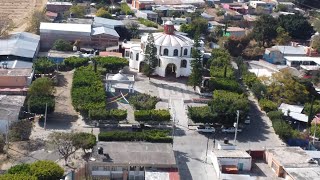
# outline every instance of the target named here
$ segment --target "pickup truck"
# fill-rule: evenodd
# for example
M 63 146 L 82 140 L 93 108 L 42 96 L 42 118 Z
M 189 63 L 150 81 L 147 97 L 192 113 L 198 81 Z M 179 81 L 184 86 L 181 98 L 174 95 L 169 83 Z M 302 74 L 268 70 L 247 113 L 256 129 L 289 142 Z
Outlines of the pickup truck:
M 198 126 L 197 129 L 198 132 L 208 133 L 212 133 L 216 131 L 215 130 L 213 127 L 207 126 Z
M 231 128 L 224 128 L 223 127 L 222 132 L 229 133 L 235 133 L 235 128 L 233 127 L 229 127 Z M 241 131 L 243 130 L 238 128 L 237 131 L 239 132 L 243 132 Z

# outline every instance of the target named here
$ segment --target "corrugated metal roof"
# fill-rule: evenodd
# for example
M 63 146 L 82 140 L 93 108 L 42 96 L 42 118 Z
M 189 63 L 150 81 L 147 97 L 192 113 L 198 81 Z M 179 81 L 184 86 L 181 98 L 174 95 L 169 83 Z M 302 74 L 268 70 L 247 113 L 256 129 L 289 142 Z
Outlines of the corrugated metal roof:
M 306 54 L 305 47 L 301 46 L 274 46 L 271 48 L 275 48 L 279 50 L 280 51 L 282 52 L 280 53 L 287 54 L 303 55 L 305 55 Z
M 47 23 L 41 22 L 40 27 L 40 32 L 48 30 L 53 31 L 59 31 L 76 32 L 80 32 L 91 33 L 91 24 L 80 24 L 62 23 Z
M 94 17 L 94 25 L 98 25 L 100 26 L 101 24 L 106 26 L 112 28 L 119 26 L 124 26 L 123 22 L 121 21 L 110 19 L 99 17 Z
M 16 33 L 11 36 L 7 39 L 0 39 L 0 55 L 5 55 L 3 56 L 9 55 L 29 58 L 33 58 L 35 54 L 40 40 L 40 36 L 29 33 L 23 32 L 19 33 Z
M 98 28 L 93 28 L 92 31 L 92 35 L 106 34 L 111 35 L 116 37 L 120 37 L 119 35 L 114 29 L 102 27 L 96 27 Z

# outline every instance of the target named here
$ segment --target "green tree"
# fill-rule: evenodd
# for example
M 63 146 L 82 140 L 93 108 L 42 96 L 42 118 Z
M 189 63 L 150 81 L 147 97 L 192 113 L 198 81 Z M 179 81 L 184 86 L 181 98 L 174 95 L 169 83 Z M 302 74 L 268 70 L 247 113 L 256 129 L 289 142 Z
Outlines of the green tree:
M 67 41 L 62 39 L 59 39 L 55 41 L 53 45 L 52 49 L 59 51 L 72 51 L 73 49 L 73 47 L 71 43 Z
M 71 10 L 69 10 L 72 15 L 72 17 L 79 18 L 80 18 L 84 17 L 85 13 L 85 7 L 80 5 L 74 5 L 69 9 Z
M 55 70 L 56 64 L 51 60 L 46 57 L 42 57 L 44 58 L 38 58 L 35 62 L 34 60 L 33 66 L 35 70 L 35 73 L 40 74 L 49 74 L 54 72 Z
M 254 39 L 258 42 L 260 46 L 265 46 L 265 45 L 269 46 L 274 38 L 276 38 L 277 34 L 276 30 L 277 26 L 277 22 L 272 16 L 268 15 L 262 15 L 256 22 L 254 27 L 253 30 L 253 35 Z
M 314 35 L 312 38 L 311 45 L 313 49 L 317 50 L 318 53 L 320 53 L 320 35 Z
M 289 71 L 281 71 L 283 72 L 274 73 L 270 79 L 269 78 L 270 83 L 267 88 L 267 96 L 271 98 L 272 101 L 279 103 L 284 102 L 284 103 L 293 104 L 301 104 L 307 101 L 308 97 L 309 94 L 304 85 L 300 83 L 293 77 Z
M 29 120 L 18 120 L 20 121 L 16 121 L 10 124 L 9 131 L 9 135 L 11 140 L 15 141 L 28 140 L 30 135 L 31 135 L 32 127 L 32 122 Z
M 59 154 L 63 157 L 65 161 L 65 165 L 67 165 L 67 163 L 69 156 L 75 152 L 75 149 L 73 145 L 73 134 L 71 133 L 58 132 L 54 132 L 49 135 L 50 144 L 54 147 L 54 148 L 58 150 Z
M 144 68 L 144 74 L 148 76 L 150 81 L 150 77 L 154 71 L 157 65 L 157 62 L 158 60 L 156 55 L 157 51 L 154 41 L 154 37 L 153 37 L 152 33 L 149 33 L 145 50 L 145 61 L 147 65 L 147 68 Z
M 320 32 L 320 19 L 315 19 L 313 23 L 314 29 L 318 32 Z
M 38 178 L 37 177 L 25 174 L 2 174 L 4 175 L 0 175 L 0 180 L 38 180 Z
M 8 169 L 7 173 L 10 174 L 30 174 L 30 164 L 27 164 L 24 163 L 20 164 L 13 166 L 9 169 Z
M 284 31 L 286 30 L 280 26 L 281 27 L 278 27 L 276 31 L 277 31 L 277 34 L 276 41 L 278 45 L 285 45 L 289 43 L 291 39 L 291 38 L 288 32 Z
M 249 44 L 250 40 L 247 38 L 246 37 L 242 38 L 233 37 L 229 37 L 227 41 L 225 42 L 224 47 L 227 49 L 231 56 L 237 57 L 241 55 L 242 55 L 243 51 Z
M 42 77 L 44 78 L 37 78 L 30 86 L 28 91 L 28 95 L 31 96 L 48 96 L 53 95 L 53 94 L 55 91 L 52 80 L 46 77 Z
M 286 6 L 283 4 L 278 4 L 275 10 L 275 12 L 286 12 L 288 10 Z
M 138 27 L 139 29 L 139 24 L 133 21 L 134 22 L 128 22 L 130 23 L 126 24 L 126 28 L 128 29 L 130 36 L 130 38 L 138 38 L 139 36 L 139 32 Z
M 202 82 L 202 76 L 203 70 L 201 53 L 199 49 L 200 47 L 200 37 L 199 30 L 197 30 L 194 40 L 194 44 L 192 50 L 192 55 L 193 61 L 192 59 L 191 64 L 192 70 L 188 81 L 189 85 L 193 86 L 194 90 L 196 89 L 196 86 L 200 86 Z
M 198 17 L 194 19 L 193 18 L 192 23 L 188 24 L 184 24 L 182 26 L 181 24 L 180 31 L 187 33 L 190 37 L 195 38 L 196 34 L 197 36 L 197 31 L 199 31 L 199 37 L 202 34 L 206 35 L 208 31 L 208 21 L 205 19 L 201 17 Z
M 113 19 L 112 15 L 103 7 L 101 7 L 101 8 L 97 10 L 96 15 L 98 17 L 106 18 L 111 19 Z
M 258 80 L 252 84 L 251 90 L 257 99 L 259 100 L 264 97 L 267 93 L 267 87 L 259 81 Z
M 272 123 L 272 125 L 276 134 L 282 139 L 287 139 L 292 138 L 293 129 L 292 128 L 289 124 L 282 120 L 274 120 Z
M 81 133 L 77 133 L 73 134 L 72 141 L 73 141 L 73 145 L 76 149 L 80 149 L 81 148 L 85 153 L 85 150 L 92 149 L 96 144 L 96 136 L 92 134 L 83 132 L 79 132 Z
M 300 39 L 305 40 L 310 39 L 311 36 L 314 32 L 313 28 L 309 22 L 308 22 L 307 18 L 300 14 L 296 14 L 292 15 L 291 14 L 289 15 L 280 15 L 278 19 L 279 25 L 280 26 L 285 29 L 285 31 L 289 33 L 290 37 L 294 38 L 295 39 Z
M 33 176 L 37 177 L 38 180 L 55 180 L 59 179 L 63 176 L 64 172 L 63 167 L 62 169 L 59 165 L 52 161 L 47 160 L 43 160 L 41 161 L 37 161 L 31 164 L 30 167 L 30 171 Z

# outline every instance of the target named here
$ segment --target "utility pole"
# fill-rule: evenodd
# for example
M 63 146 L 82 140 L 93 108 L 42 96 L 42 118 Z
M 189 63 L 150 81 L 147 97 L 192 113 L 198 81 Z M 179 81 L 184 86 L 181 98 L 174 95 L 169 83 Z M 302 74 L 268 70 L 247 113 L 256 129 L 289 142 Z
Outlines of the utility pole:
M 46 102 L 45 114 L 44 127 L 45 131 L 46 130 L 46 126 L 47 116 L 47 104 Z
M 308 128 L 308 132 L 307 130 L 308 134 L 309 147 L 310 149 L 310 140 L 311 126 L 312 119 L 313 109 L 314 100 L 314 96 L 312 96 L 311 103 L 310 112 L 309 113 L 307 126 Z
M 234 144 L 235 145 L 236 145 L 236 141 L 238 128 L 239 116 L 239 110 L 237 110 L 237 122 L 234 124 L 235 130 Z

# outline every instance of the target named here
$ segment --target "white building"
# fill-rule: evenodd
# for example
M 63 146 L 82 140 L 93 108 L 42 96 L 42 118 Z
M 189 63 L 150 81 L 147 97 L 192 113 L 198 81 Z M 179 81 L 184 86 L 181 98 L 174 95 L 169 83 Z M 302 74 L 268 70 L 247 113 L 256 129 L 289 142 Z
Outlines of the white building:
M 185 36 L 174 31 L 174 25 L 171 21 L 167 21 L 164 26 L 164 32 L 158 33 L 153 33 L 155 43 L 157 51 L 158 65 L 155 70 L 155 74 L 163 77 L 170 76 L 180 77 L 181 76 L 189 76 L 191 73 L 191 62 L 193 59 L 191 56 L 191 50 L 193 46 L 193 40 Z M 125 49 L 125 56 L 129 61 L 129 65 L 131 69 L 135 69 L 141 72 L 142 68 L 145 63 L 144 58 L 144 50 L 147 44 L 148 35 L 143 35 L 140 43 L 127 42 L 122 45 Z M 203 48 L 203 43 L 199 43 L 201 44 L 201 51 Z

